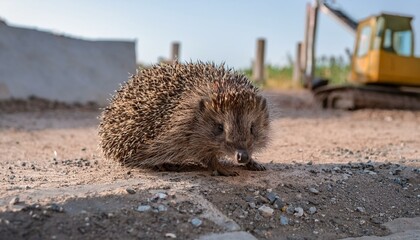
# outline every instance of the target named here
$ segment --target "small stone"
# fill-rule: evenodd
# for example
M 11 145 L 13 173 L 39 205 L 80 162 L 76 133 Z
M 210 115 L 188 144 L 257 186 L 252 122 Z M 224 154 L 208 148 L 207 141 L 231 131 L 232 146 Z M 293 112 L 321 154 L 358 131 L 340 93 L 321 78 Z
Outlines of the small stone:
M 171 238 L 175 239 L 176 237 L 177 236 L 173 233 L 167 233 L 166 232 L 165 237 L 170 238 Z
M 277 198 L 273 204 L 274 207 L 278 209 L 282 209 L 284 206 L 285 205 L 283 201 L 279 198 L 278 199 Z
M 135 194 L 137 192 L 135 190 L 131 188 L 128 188 L 126 189 L 127 193 L 131 194 Z
M 147 205 L 140 205 L 139 207 L 138 205 L 137 211 L 140 212 L 146 212 L 151 210 L 151 206 Z
M 156 193 L 154 197 L 154 198 L 158 199 L 162 199 L 162 200 L 166 199 L 168 195 L 164 193 L 159 192 L 161 193 Z
M 271 217 L 273 214 L 274 210 L 271 208 L 267 206 L 264 205 L 259 208 L 258 209 L 260 212 L 262 216 L 267 217 Z
M 200 227 L 198 226 L 202 225 L 202 220 L 201 220 L 198 218 L 194 218 L 191 220 L 191 224 L 195 227 Z
M 296 209 L 292 206 L 288 206 L 286 209 L 286 213 L 291 214 L 293 214 L 295 210 Z
M 254 209 L 255 207 L 256 209 L 256 206 L 254 202 L 249 202 L 248 204 L 250 208 Z
M 257 203 L 262 204 L 267 204 L 271 202 L 266 198 L 260 195 L 258 196 L 257 196 L 255 200 L 256 200 Z
M 159 205 L 158 207 L 158 211 L 161 212 L 167 211 L 168 207 L 167 209 L 167 206 L 163 205 Z
M 15 196 L 17 197 L 14 197 L 10 200 L 9 205 L 15 205 L 19 203 L 20 201 L 19 197 Z
M 311 187 L 310 189 L 309 187 L 309 192 L 316 194 L 317 194 L 320 192 L 316 189 Z
M 55 203 L 50 204 L 48 207 L 47 205 L 47 209 L 55 212 L 64 212 L 64 211 L 63 207 L 62 207 Z
M 367 222 L 364 220 L 360 220 L 359 224 L 360 222 L 360 226 L 361 225 L 365 224 Z
M 247 202 L 254 202 L 255 201 L 253 196 L 246 196 L 244 200 Z
M 365 208 L 363 207 L 358 207 L 357 206 L 356 211 L 363 213 L 365 212 Z
M 294 212 L 294 216 L 299 217 L 303 216 L 304 213 L 303 208 L 299 207 L 296 207 L 294 210 L 295 214 Z
M 266 195 L 266 197 L 269 201 L 272 205 L 276 200 L 277 199 L 279 198 L 276 194 L 272 192 L 268 192 Z
M 338 172 L 342 170 L 341 169 L 340 167 L 334 167 L 333 170 L 334 171 Z
M 281 225 L 288 225 L 289 224 L 289 220 L 286 216 L 282 215 L 280 215 L 280 221 Z
M 309 208 L 309 212 L 311 215 L 316 213 L 317 211 L 316 207 L 313 206 Z

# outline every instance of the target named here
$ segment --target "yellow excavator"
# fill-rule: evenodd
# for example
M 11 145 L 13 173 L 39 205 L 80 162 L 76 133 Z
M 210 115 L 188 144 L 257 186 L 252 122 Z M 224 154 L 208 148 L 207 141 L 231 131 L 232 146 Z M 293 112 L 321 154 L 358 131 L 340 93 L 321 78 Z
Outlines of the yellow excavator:
M 371 108 L 406 109 L 420 109 L 420 58 L 414 57 L 414 35 L 411 23 L 413 17 L 385 13 L 367 18 L 358 22 L 353 21 L 342 11 L 332 7 L 323 1 L 318 1 L 318 6 L 323 12 L 331 15 L 355 31 L 356 40 L 354 50 L 351 59 L 351 67 L 349 77 L 349 83 L 344 85 L 328 85 L 328 81 L 311 78 L 309 85 L 313 91 L 315 98 L 321 103 L 324 108 L 335 108 L 348 109 Z

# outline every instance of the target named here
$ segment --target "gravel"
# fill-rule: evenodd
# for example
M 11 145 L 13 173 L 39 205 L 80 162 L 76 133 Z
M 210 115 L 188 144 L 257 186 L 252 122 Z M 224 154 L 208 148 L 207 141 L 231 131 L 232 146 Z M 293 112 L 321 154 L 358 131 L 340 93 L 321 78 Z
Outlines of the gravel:
M 267 217 L 271 217 L 273 215 L 274 211 L 272 208 L 264 205 L 259 208 L 258 209 L 262 216 Z
M 280 215 L 280 224 L 283 225 L 288 225 L 289 224 L 289 220 L 286 216 L 282 215 Z
M 317 211 L 316 207 L 312 206 L 313 207 L 310 207 L 308 212 L 310 213 L 308 214 L 312 214 L 311 215 L 316 213 Z
M 136 210 L 139 212 L 146 212 L 151 210 L 151 206 L 149 205 L 140 205 Z
M 195 227 L 198 227 L 202 225 L 202 220 L 201 220 L 198 218 L 194 218 L 191 220 L 191 224 Z
M 296 207 L 294 210 L 295 214 L 294 212 L 294 216 L 299 217 L 303 216 L 304 212 L 303 208 L 299 207 Z

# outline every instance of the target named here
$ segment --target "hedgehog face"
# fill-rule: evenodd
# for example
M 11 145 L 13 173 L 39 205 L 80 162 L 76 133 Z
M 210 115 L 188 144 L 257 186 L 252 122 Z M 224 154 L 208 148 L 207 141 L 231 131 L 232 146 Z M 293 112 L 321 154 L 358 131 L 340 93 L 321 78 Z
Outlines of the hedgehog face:
M 200 116 L 198 120 L 199 126 L 204 134 L 200 137 L 206 138 L 206 143 L 211 142 L 212 144 L 204 147 L 209 147 L 221 156 L 229 156 L 241 163 L 247 164 L 250 160 L 253 152 L 260 149 L 266 145 L 269 123 L 266 101 L 262 96 L 255 96 L 252 98 L 246 98 L 250 101 L 246 101 L 242 100 L 236 104 L 232 101 L 230 105 L 225 104 L 223 108 L 217 107 L 217 103 L 215 100 L 203 99 L 200 103 Z

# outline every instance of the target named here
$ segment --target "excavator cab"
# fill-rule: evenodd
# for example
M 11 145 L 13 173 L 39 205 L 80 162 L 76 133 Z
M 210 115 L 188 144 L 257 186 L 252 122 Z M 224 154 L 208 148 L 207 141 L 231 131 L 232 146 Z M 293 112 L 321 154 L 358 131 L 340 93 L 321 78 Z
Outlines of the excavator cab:
M 355 48 L 353 53 L 351 70 L 349 79 L 353 82 L 364 84 L 379 84 L 405 86 L 420 86 L 420 58 L 414 57 L 414 36 L 411 24 L 412 17 L 387 14 L 382 14 L 377 16 L 373 16 L 359 22 L 357 27 Z

